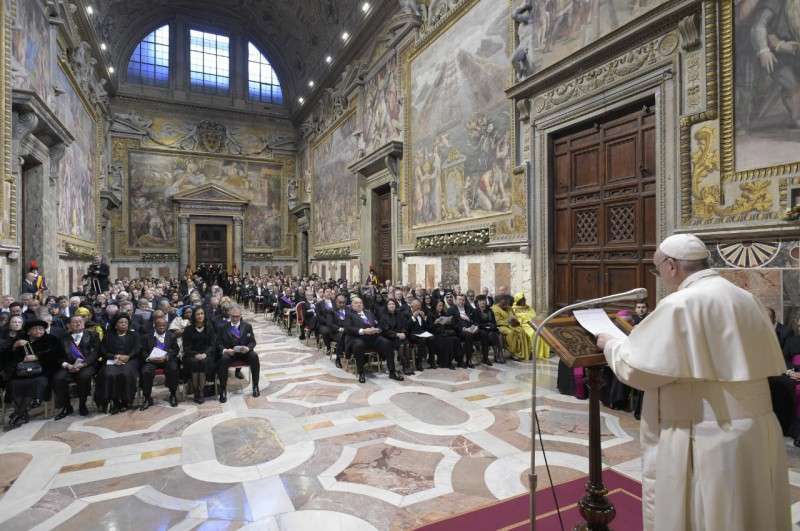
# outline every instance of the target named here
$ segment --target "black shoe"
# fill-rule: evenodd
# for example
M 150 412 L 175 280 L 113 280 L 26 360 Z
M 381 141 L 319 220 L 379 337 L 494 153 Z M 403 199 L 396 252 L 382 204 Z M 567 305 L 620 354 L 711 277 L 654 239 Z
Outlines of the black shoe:
M 79 404 L 79 415 L 85 417 L 89 415 L 89 412 L 87 407 L 85 403 L 83 402 Z
M 244 377 L 240 368 L 237 368 L 235 371 L 235 377 L 238 379 L 244 379 Z
M 450 364 L 449 369 L 452 370 L 456 370 L 456 365 L 454 364 Z
M 224 392 L 220 394 L 219 398 L 219 402 L 222 403 L 226 403 L 227 401 L 227 394 Z
M 417 371 L 422 372 L 424 371 L 423 364 L 421 361 L 417 363 Z
M 366 382 L 366 379 L 364 373 L 360 373 L 359 376 L 359 383 L 363 383 L 362 384 Z
M 403 381 L 404 379 L 403 375 L 394 371 L 391 371 L 389 376 L 391 379 L 399 381 Z
M 467 364 L 463 363 L 465 362 L 460 362 L 459 364 L 458 362 L 458 367 L 461 368 L 467 368 Z
M 121 409 L 119 404 L 117 402 L 113 402 L 110 406 L 109 410 L 109 414 L 111 415 L 115 415 L 120 412 Z
M 302 341 L 306 339 L 305 335 L 303 334 L 301 334 L 298 339 Z
M 430 365 L 430 369 L 433 370 L 435 370 L 439 368 L 437 363 L 434 363 Z
M 60 420 L 74 413 L 74 409 L 71 405 L 67 405 L 69 406 L 64 407 L 54 418 L 55 422 L 56 421 Z
M 124 412 L 128 411 L 131 407 L 130 406 L 127 402 L 122 402 L 120 405 L 120 409 L 119 407 L 120 412 Z
M 416 373 L 412 370 L 408 369 L 404 369 L 403 372 L 404 375 L 409 376 L 413 375 Z
M 34 409 L 40 406 L 42 402 L 41 401 L 40 399 L 33 399 L 30 405 L 30 409 Z
M 253 389 L 252 395 L 255 399 L 256 398 L 260 396 L 260 391 L 258 387 L 254 386 Z
M 484 357 L 483 364 L 484 364 L 488 366 L 493 366 L 493 364 L 489 359 L 487 356 L 485 359 Z
M 466 366 L 471 369 L 471 368 L 475 368 L 474 364 L 472 362 L 468 362 Z
M 15 429 L 20 427 L 30 421 L 27 414 L 17 416 L 11 421 L 9 429 Z
M 143 404 L 140 406 L 139 410 L 142 411 L 149 409 L 149 407 L 153 406 L 153 402 L 152 397 L 146 397 L 144 400 Z
M 340 359 L 338 357 L 335 361 L 335 365 L 336 367 L 341 369 L 342 368 L 342 364 Z
M 178 403 L 177 397 L 176 397 L 175 393 L 171 393 L 169 397 L 169 403 L 171 407 L 177 407 Z

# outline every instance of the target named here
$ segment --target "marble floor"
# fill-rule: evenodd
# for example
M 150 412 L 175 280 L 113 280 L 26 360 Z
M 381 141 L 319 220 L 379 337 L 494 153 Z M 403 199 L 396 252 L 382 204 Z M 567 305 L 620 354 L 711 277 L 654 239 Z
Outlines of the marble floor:
M 512 363 L 468 370 L 426 370 L 399 383 L 375 373 L 361 386 L 353 375 L 338 369 L 319 351 L 289 337 L 270 322 L 250 315 L 257 337 L 261 361 L 261 397 L 253 398 L 245 381 L 230 378 L 229 402 L 223 405 L 213 400 L 199 407 L 186 400 L 174 409 L 165 404 L 165 388 L 157 387 L 155 408 L 113 416 L 70 417 L 57 422 L 37 420 L 0 436 L 0 530 L 176 529 L 341 530 L 353 531 L 409 529 L 525 492 L 531 440 L 530 364 Z M 537 409 L 553 480 L 560 484 L 588 473 L 587 403 L 554 392 L 556 366 L 553 361 L 540 365 Z M 630 414 L 602 410 L 603 464 L 635 479 L 639 479 L 638 423 Z M 793 487 L 793 521 L 800 521 L 800 453 L 787 441 Z M 540 488 L 548 487 L 544 467 L 537 466 Z

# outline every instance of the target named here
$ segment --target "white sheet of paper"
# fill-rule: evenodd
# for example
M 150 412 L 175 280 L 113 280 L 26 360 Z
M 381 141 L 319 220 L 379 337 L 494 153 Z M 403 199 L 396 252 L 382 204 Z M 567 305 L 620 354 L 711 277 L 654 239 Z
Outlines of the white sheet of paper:
M 586 310 L 577 310 L 573 311 L 573 315 L 581 326 L 592 334 L 596 336 L 600 334 L 608 334 L 615 338 L 622 339 L 626 338 L 625 333 L 616 326 L 609 318 L 606 312 L 602 309 L 588 309 Z
M 106 363 L 108 365 L 115 365 L 116 363 L 115 359 L 111 358 L 113 359 L 108 359 Z
M 166 351 L 157 347 L 154 347 L 148 357 L 148 359 L 152 359 L 159 360 L 165 359 L 167 355 Z
M 420 334 L 413 334 L 417 337 L 423 338 L 427 338 L 434 337 L 432 336 L 434 335 L 429 332 L 426 331 Z

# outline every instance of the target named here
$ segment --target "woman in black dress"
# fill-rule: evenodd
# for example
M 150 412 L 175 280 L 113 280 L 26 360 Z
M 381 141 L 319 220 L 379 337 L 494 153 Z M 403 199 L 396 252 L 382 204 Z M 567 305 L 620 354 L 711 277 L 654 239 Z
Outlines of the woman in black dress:
M 494 313 L 489 306 L 486 295 L 479 295 L 476 299 L 477 306 L 474 315 L 474 320 L 479 329 L 478 334 L 481 346 L 482 356 L 482 362 L 487 365 L 491 366 L 492 364 L 488 357 L 489 347 L 493 347 L 495 355 L 495 362 L 500 363 L 505 363 L 502 346 L 502 341 Z
M 14 343 L 18 340 L 26 338 L 24 330 L 24 319 L 20 316 L 9 317 L 7 324 L 0 329 L 0 388 L 6 389 L 10 378 L 7 369 L 7 362 L 10 358 Z M 3 316 L 9 316 L 5 312 Z
M 50 378 L 58 371 L 65 358 L 62 342 L 46 332 L 47 323 L 38 319 L 25 324 L 25 336 L 16 336 L 4 360 L 4 364 L 9 381 L 8 388 L 14 401 L 14 412 L 11 416 L 11 428 L 17 428 L 29 421 L 28 409 L 31 402 L 44 400 Z
M 109 330 L 104 338 L 101 348 L 101 372 L 98 378 L 98 387 L 102 388 L 100 404 L 101 411 L 110 403 L 110 415 L 129 410 L 135 398 L 141 361 L 141 338 L 137 332 L 130 330 L 130 317 L 126 314 L 118 314 L 112 322 Z
M 205 310 L 201 307 L 196 307 L 192 314 L 192 322 L 184 331 L 182 336 L 183 350 L 183 368 L 190 374 L 194 392 L 194 402 L 201 405 L 204 401 L 204 390 L 207 374 L 213 379 L 214 375 L 215 360 L 217 352 L 217 345 L 214 327 L 206 323 L 206 317 Z
M 405 376 L 415 374 L 411 367 L 407 337 L 407 331 L 408 325 L 404 315 L 397 311 L 397 305 L 395 301 L 391 299 L 387 301 L 385 309 L 380 319 L 378 327 L 381 329 L 383 337 L 392 343 L 393 350 L 398 352 Z
M 438 362 L 438 366 L 443 367 L 448 367 L 452 370 L 455 370 L 455 364 L 456 356 L 460 351 L 461 346 L 457 331 L 457 325 L 453 317 L 447 315 L 444 306 L 444 301 L 438 299 L 431 317 L 431 328 L 434 336 L 432 341 L 434 350 L 437 354 Z

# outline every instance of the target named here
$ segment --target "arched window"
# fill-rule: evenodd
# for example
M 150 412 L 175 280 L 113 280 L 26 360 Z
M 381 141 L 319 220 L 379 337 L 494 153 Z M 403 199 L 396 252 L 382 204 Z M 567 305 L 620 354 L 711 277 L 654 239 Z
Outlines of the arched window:
M 192 88 L 215 94 L 224 94 L 228 92 L 230 84 L 230 40 L 228 36 L 191 29 L 190 34 L 190 80 Z
M 147 35 L 137 46 L 132 54 L 128 65 L 127 78 L 128 82 L 164 87 L 169 85 L 169 25 L 164 25 Z
M 254 44 L 251 41 L 248 45 L 248 92 L 250 100 L 266 103 L 283 104 L 283 96 L 281 86 L 276 74 L 269 62 Z

